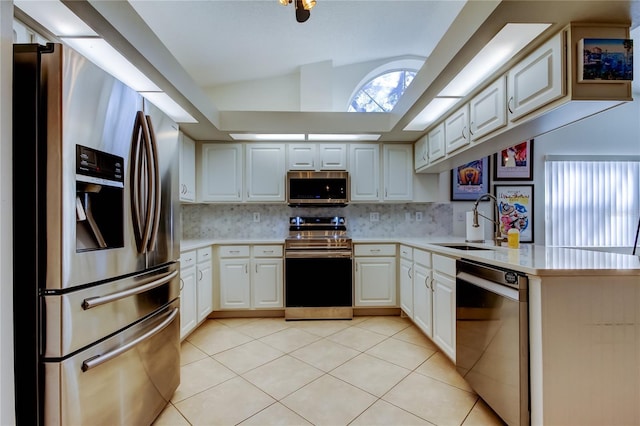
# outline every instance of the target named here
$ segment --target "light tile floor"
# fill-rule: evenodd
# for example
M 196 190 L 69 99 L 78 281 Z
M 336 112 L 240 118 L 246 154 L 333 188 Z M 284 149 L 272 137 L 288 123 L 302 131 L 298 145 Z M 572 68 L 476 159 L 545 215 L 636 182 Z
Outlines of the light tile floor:
M 503 424 L 491 409 L 472 391 L 447 357 L 407 319 L 387 316 L 355 317 L 352 321 L 286 321 L 282 318 L 248 318 L 207 320 L 182 343 L 181 383 L 170 403 L 156 421 L 155 425 L 394 425 L 499 425 Z

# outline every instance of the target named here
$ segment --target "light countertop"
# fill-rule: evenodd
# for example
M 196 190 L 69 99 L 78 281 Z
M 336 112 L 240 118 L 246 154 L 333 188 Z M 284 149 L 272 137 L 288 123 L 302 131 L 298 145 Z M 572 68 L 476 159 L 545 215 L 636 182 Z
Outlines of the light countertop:
M 381 238 L 353 238 L 353 243 L 385 243 L 402 244 L 444 255 L 457 258 L 463 258 L 514 270 L 532 275 L 600 275 L 604 276 L 615 275 L 640 275 L 640 256 L 582 249 L 550 247 L 522 243 L 519 249 L 512 249 L 485 244 L 470 243 L 469 245 L 487 248 L 491 250 L 466 251 L 436 245 L 440 243 L 465 243 L 464 238 L 458 237 L 418 238 Z M 181 243 L 181 251 L 187 251 L 213 245 L 258 244 L 284 244 L 284 238 L 242 240 L 222 239 L 184 240 Z

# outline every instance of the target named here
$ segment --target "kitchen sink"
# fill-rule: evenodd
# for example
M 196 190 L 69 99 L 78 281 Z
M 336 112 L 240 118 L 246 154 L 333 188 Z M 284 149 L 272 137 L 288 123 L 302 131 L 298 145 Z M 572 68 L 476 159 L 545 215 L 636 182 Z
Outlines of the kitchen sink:
M 470 251 L 479 251 L 494 250 L 490 248 L 480 247 L 464 244 L 458 243 L 433 243 L 433 245 L 437 245 L 440 246 L 459 250 Z

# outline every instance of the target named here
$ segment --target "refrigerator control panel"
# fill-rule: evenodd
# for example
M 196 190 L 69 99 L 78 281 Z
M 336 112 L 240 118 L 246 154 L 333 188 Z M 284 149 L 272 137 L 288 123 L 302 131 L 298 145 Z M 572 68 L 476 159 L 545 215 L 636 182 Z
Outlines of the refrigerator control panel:
M 123 183 L 124 179 L 124 175 L 123 171 L 124 165 L 124 159 L 121 157 L 76 144 L 76 174 L 83 175 Z

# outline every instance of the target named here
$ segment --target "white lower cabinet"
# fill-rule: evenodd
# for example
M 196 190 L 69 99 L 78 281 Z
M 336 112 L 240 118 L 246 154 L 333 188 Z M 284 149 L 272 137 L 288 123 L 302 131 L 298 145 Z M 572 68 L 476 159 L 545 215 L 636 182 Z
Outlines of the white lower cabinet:
M 354 263 L 355 299 L 354 306 L 361 307 L 390 307 L 397 306 L 396 297 L 397 292 L 396 285 L 396 251 L 395 244 L 355 244 L 354 249 Z
M 219 259 L 220 309 L 279 308 L 283 308 L 283 264 L 282 255 L 283 251 L 281 245 L 261 245 L 253 246 L 244 245 L 240 246 L 219 246 Z
M 455 349 L 456 337 L 455 333 L 456 311 L 456 293 L 455 276 L 456 272 L 455 259 L 444 256 L 433 254 L 432 258 L 433 264 L 433 340 L 444 352 L 450 358 L 455 362 L 456 356 Z
M 428 337 L 433 338 L 433 296 L 431 262 L 431 253 L 423 250 L 414 249 L 413 254 L 413 268 L 412 275 L 413 297 L 413 321 Z
M 399 278 L 400 290 L 400 307 L 407 316 L 413 319 L 414 315 L 413 284 L 413 271 L 414 267 L 413 262 L 413 249 L 407 246 L 401 245 L 400 250 Z
M 197 325 L 207 317 L 213 308 L 213 291 L 212 274 L 211 247 L 206 247 L 201 249 L 188 251 L 181 253 L 180 261 L 181 265 L 180 278 L 181 282 L 180 301 L 181 329 L 181 339 L 185 338 L 189 333 L 195 329 Z

